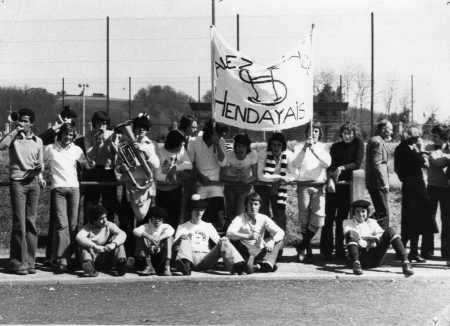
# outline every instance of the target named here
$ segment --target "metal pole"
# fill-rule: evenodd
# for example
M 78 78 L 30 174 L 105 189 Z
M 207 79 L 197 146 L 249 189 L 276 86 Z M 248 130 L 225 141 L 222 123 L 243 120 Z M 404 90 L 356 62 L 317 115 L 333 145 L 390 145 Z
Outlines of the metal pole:
M 215 97 L 214 78 L 214 71 L 215 71 L 214 67 L 215 53 L 213 44 L 211 42 L 211 93 L 212 97 L 211 99 L 212 111 L 212 115 L 214 126 L 215 124 L 215 116 L 214 111 Z M 215 26 L 215 0 L 212 0 L 212 26 Z
M 85 109 L 86 105 L 84 104 L 86 104 L 85 99 L 85 85 L 84 83 L 82 87 L 83 91 L 83 115 L 82 113 L 83 117 L 83 122 L 82 131 L 83 137 L 85 134 Z
M 342 124 L 342 75 L 340 75 L 340 92 L 339 97 L 341 98 L 339 98 L 341 105 L 341 107 L 339 111 L 339 115 L 340 125 Z
M 64 82 L 64 78 L 62 78 L 62 106 L 64 110 L 65 101 L 65 97 L 64 84 L 65 80 Z
M 240 48 L 240 23 L 239 14 L 237 14 L 237 49 L 239 52 Z
M 132 113 L 131 110 L 131 77 L 129 77 L 129 119 L 131 120 Z
M 373 135 L 374 117 L 374 15 L 372 11 L 371 16 L 371 66 L 371 135 Z
M 414 99 L 413 90 L 413 75 L 411 75 L 411 121 L 412 125 L 414 123 L 413 116 L 413 111 L 414 113 L 413 109 L 414 107 L 413 102 L 414 104 L 413 99 Z
M 107 93 L 106 106 L 106 110 L 109 115 L 109 16 L 107 16 L 107 50 L 106 48 L 107 54 L 107 68 L 107 81 L 106 79 L 107 87 Z

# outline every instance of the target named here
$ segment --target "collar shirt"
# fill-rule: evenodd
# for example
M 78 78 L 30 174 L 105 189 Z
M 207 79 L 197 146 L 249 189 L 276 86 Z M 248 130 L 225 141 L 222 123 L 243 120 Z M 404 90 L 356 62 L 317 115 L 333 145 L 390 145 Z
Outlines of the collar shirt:
M 257 213 L 255 219 L 251 219 L 246 212 L 237 216 L 232 222 L 227 231 L 227 237 L 232 240 L 240 240 L 247 243 L 255 246 L 261 249 L 265 248 L 264 247 L 264 237 L 265 231 L 269 231 L 274 241 L 277 242 L 281 241 L 285 237 L 285 232 L 271 219 L 265 215 Z M 246 234 L 250 234 L 257 233 L 261 235 L 260 240 L 244 240 L 236 236 L 237 233 Z
M 195 164 L 197 168 L 200 172 L 211 180 L 215 181 L 219 181 L 220 172 L 220 168 L 226 166 L 226 145 L 225 141 L 222 137 L 219 142 L 220 146 L 225 157 L 221 163 L 218 159 L 218 152 L 214 153 L 214 144 L 208 147 L 204 141 L 202 136 L 197 136 L 194 140 L 189 142 L 188 147 L 188 152 L 191 162 Z
M 14 138 L 12 138 L 11 134 L 6 135 L 0 143 L 0 150 L 4 150 L 9 149 L 10 169 L 10 176 L 12 179 L 19 180 L 38 176 L 43 170 L 35 170 L 36 164 L 43 163 L 43 144 L 41 139 L 32 133 L 28 136 L 25 136 L 22 132 Z
M 187 170 L 191 170 L 193 166 L 190 159 L 188 154 L 184 147 L 182 147 L 180 153 L 172 153 L 168 151 L 162 146 L 159 150 L 159 154 L 160 166 L 156 170 L 156 179 L 159 181 L 166 181 L 167 173 L 175 166 L 177 172 Z M 174 189 L 179 186 L 179 184 L 173 185 L 166 185 L 158 184 L 157 189 L 165 191 L 169 191 Z
M 425 150 L 427 151 L 431 151 L 429 158 L 430 165 L 428 169 L 428 184 L 432 186 L 438 187 L 449 188 L 447 183 L 446 176 L 446 171 L 450 162 L 450 148 L 449 143 L 445 143 L 440 149 L 435 149 L 434 144 L 428 145 Z
M 368 218 L 364 223 L 360 223 L 354 218 L 350 218 L 352 219 L 347 219 L 343 221 L 343 230 L 344 236 L 348 232 L 352 230 L 357 232 L 360 237 L 375 237 L 379 240 L 384 231 L 374 219 Z
M 133 232 L 136 236 L 141 237 L 143 233 L 144 232 L 145 232 L 152 236 L 156 236 L 160 238 L 165 238 L 163 239 L 170 237 L 174 235 L 175 231 L 171 225 L 163 223 L 157 228 L 154 226 L 152 222 L 148 223 L 144 224 L 133 230 Z
M 195 252 L 206 252 L 206 253 L 210 251 L 209 246 L 209 239 L 213 240 L 216 244 L 220 241 L 220 237 L 212 224 L 200 220 L 199 224 L 193 224 L 189 221 L 183 224 L 179 225 L 176 232 L 175 239 L 176 240 L 183 234 L 187 235 L 190 239 L 192 250 Z
M 81 148 L 72 143 L 70 143 L 67 147 L 63 148 L 58 140 L 57 142 L 46 146 L 44 150 L 44 162 L 49 163 L 52 175 L 52 184 L 51 189 L 62 187 L 79 187 L 79 183 L 77 175 L 76 163 L 78 162 L 82 164 L 88 163 Z
M 249 154 L 247 154 L 244 160 L 238 160 L 234 151 L 234 150 L 226 153 L 227 159 L 227 165 L 230 167 L 228 171 L 228 176 L 234 176 L 245 175 L 248 177 L 252 176 L 252 171 L 251 167 L 258 162 L 258 156 L 256 152 L 252 150 Z
M 300 145 L 295 148 L 293 164 L 298 170 L 298 180 L 305 181 L 325 181 L 327 177 L 326 169 L 331 165 L 331 157 L 324 144 L 320 142 L 317 142 L 305 151 L 303 151 L 303 145 Z
M 111 147 L 111 137 L 114 131 L 108 130 L 104 130 L 104 136 L 105 140 L 101 143 L 99 145 L 97 153 L 95 153 L 95 162 L 97 166 L 105 166 L 106 170 L 114 168 L 115 159 L 115 155 L 114 151 Z M 84 141 L 86 153 L 89 156 L 93 150 L 96 143 L 94 139 L 95 134 L 99 131 L 96 130 L 87 131 Z
M 264 174 L 264 168 L 266 167 L 267 155 L 267 149 L 263 149 L 258 155 L 258 177 L 259 181 L 268 182 L 272 182 L 276 179 L 280 179 L 281 165 L 281 158 L 283 154 L 286 154 L 287 164 L 286 175 L 289 179 L 290 182 L 295 181 L 298 177 L 297 170 L 292 163 L 294 156 L 293 152 L 289 150 L 284 151 L 280 156 L 280 159 L 276 162 L 275 169 L 272 175 Z

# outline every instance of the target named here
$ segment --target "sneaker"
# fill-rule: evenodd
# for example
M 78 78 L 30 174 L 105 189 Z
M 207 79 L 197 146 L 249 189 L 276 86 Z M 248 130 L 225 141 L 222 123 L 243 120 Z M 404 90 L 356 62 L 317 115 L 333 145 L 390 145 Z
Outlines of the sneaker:
M 129 257 L 127 260 L 127 261 L 124 268 L 125 272 L 129 272 L 133 267 L 135 263 L 135 259 L 133 257 Z
M 304 258 L 305 260 L 306 253 L 306 249 L 302 246 L 302 242 L 297 248 L 297 258 L 298 262 L 303 262 Z
M 251 274 L 255 272 L 254 263 L 254 261 L 255 257 L 251 255 L 250 256 L 246 264 L 246 272 L 247 274 Z
M 28 275 L 28 270 L 24 269 L 26 270 L 12 270 L 11 273 L 18 275 L 23 275 L 21 276 Z
M 241 262 L 235 263 L 232 270 L 232 273 L 237 273 L 238 275 L 242 275 L 246 270 L 247 269 L 247 265 L 245 261 L 243 261 Z
M 165 267 L 163 274 L 161 275 L 166 276 L 172 276 L 172 271 L 171 273 L 170 267 L 166 268 Z
M 363 273 L 363 269 L 362 271 L 361 265 L 359 261 L 355 261 L 353 264 L 353 273 L 356 275 L 362 275 Z
M 144 270 L 137 273 L 142 276 L 156 275 L 156 272 L 154 268 L 152 267 L 154 266 L 146 266 Z
M 36 274 L 37 273 L 35 268 L 28 268 L 28 274 Z
M 403 271 L 403 274 L 408 275 L 413 275 L 414 273 L 413 268 L 412 270 L 412 266 L 410 262 L 404 262 L 402 267 Z

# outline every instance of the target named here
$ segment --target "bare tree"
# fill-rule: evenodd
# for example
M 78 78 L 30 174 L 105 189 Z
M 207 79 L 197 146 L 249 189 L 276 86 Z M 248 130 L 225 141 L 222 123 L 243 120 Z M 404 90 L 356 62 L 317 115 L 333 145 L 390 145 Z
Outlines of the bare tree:
M 333 69 L 329 68 L 324 68 L 320 70 L 319 70 L 314 73 L 314 90 L 315 94 L 319 93 L 321 89 L 322 89 L 324 85 L 328 85 L 334 88 L 336 82 L 338 78 L 338 75 Z
M 388 77 L 387 81 L 384 87 L 382 94 L 381 93 L 382 99 L 386 110 L 386 114 L 388 117 L 391 113 L 391 111 L 398 87 L 397 85 L 398 83 L 396 78 L 393 74 L 392 76 Z
M 360 66 L 355 69 L 355 107 L 358 107 L 362 110 L 367 105 L 367 101 L 370 95 L 370 77 L 368 73 Z
M 349 102 L 350 94 L 353 88 L 356 76 L 355 67 L 350 64 L 351 63 L 346 63 L 342 68 L 342 78 L 343 84 L 342 86 L 345 91 L 345 94 L 346 102 Z

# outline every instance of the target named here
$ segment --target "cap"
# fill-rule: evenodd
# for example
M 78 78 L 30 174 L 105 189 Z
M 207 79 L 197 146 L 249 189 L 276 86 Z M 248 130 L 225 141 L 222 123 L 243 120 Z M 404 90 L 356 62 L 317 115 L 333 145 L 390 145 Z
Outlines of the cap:
M 139 113 L 138 117 L 137 117 L 132 120 L 134 126 L 135 125 L 140 125 L 148 127 L 151 127 L 152 125 L 151 121 L 150 123 L 150 118 L 148 114 L 146 113 Z
M 63 111 L 60 113 L 61 117 L 64 117 L 75 118 L 73 119 L 77 118 L 77 115 L 75 111 L 71 110 L 71 109 L 70 105 L 65 105 Z
M 367 208 L 371 206 L 371 203 L 369 201 L 365 200 L 357 200 L 350 204 L 352 205 L 349 206 L 354 207 L 360 207 Z
M 208 207 L 208 202 L 204 200 L 201 199 L 200 195 L 196 194 L 191 197 L 191 200 L 186 203 L 186 206 L 189 211 L 191 211 L 197 208 L 202 208 L 204 209 Z
M 151 207 L 148 212 L 148 215 L 162 217 L 167 217 L 169 216 L 167 212 L 164 208 L 156 206 L 152 207 Z

